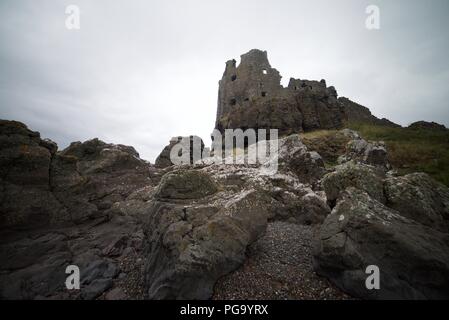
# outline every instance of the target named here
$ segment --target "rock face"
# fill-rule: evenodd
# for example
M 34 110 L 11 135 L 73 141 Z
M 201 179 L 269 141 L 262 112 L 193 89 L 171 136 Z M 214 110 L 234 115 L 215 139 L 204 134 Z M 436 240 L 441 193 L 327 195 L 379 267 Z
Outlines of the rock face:
M 166 174 L 161 180 L 147 213 L 148 220 L 145 226 L 146 241 L 145 248 L 145 285 L 149 299 L 206 299 L 212 297 L 214 283 L 222 276 L 234 270 L 244 262 L 246 248 L 263 234 L 268 220 L 285 220 L 300 224 L 317 224 L 322 222 L 331 211 L 322 195 L 313 191 L 309 185 L 300 182 L 310 179 L 299 172 L 283 166 L 278 174 L 267 174 L 262 163 L 256 166 L 240 165 L 214 165 L 181 168 Z M 289 163 L 295 154 L 305 158 L 308 151 L 296 135 L 280 142 L 282 153 L 280 157 L 283 163 Z M 313 167 L 322 168 L 318 165 L 309 164 Z
M 350 161 L 366 164 L 372 165 L 382 169 L 386 171 L 392 168 L 388 159 L 387 149 L 385 144 L 383 141 L 379 141 L 369 142 L 363 139 L 354 131 L 347 129 L 342 130 L 341 132 L 352 139 L 347 143 L 346 148 L 346 152 L 337 159 L 338 163 L 344 163 Z
M 51 192 L 50 177 L 51 162 L 56 152 L 55 144 L 41 139 L 39 133 L 31 131 L 21 122 L 0 120 L 0 199 L 0 229 L 15 227 L 32 227 L 45 225 L 54 221 L 70 219 L 67 212 Z
M 56 143 L 41 139 L 39 133 L 31 131 L 23 123 L 1 120 L 0 125 L 0 196 L 1 200 L 0 209 L 0 299 L 74 298 L 95 299 L 113 286 L 120 269 L 119 265 L 128 259 L 135 259 L 136 255 L 124 256 L 124 251 L 140 252 L 143 238 L 141 212 L 144 212 L 145 202 L 152 189 L 148 163 L 140 159 L 134 148 L 121 145 L 106 144 L 97 138 L 83 143 L 77 142 L 58 153 Z M 65 290 L 66 266 L 76 264 L 81 270 L 82 292 L 71 292 Z
M 61 152 L 57 152 L 57 147 L 55 143 L 40 139 L 39 134 L 28 129 L 23 124 L 16 122 L 3 121 L 0 125 L 1 160 L 2 164 L 1 183 L 3 199 L 0 209 L 0 228 L 45 226 L 53 223 L 72 222 L 78 223 L 94 216 L 111 207 L 113 203 L 124 200 L 132 191 L 148 184 L 150 180 L 148 170 L 149 165 L 144 161 L 140 159 L 138 153 L 131 147 L 120 145 L 107 144 L 97 139 L 84 142 L 75 142 Z
M 244 130 L 249 128 L 258 129 L 279 129 L 280 134 L 288 134 L 317 129 L 332 129 L 341 127 L 344 122 L 344 109 L 337 99 L 337 93 L 333 87 L 327 87 L 324 80 L 314 81 L 291 79 L 287 88 L 282 87 L 280 83 L 281 76 L 278 71 L 270 66 L 267 56 L 267 52 L 254 49 L 241 56 L 241 62 L 237 67 L 235 59 L 227 62 L 225 71 L 219 85 L 217 114 L 215 127 L 223 133 L 225 129 L 233 129 L 240 128 Z
M 146 256 L 148 257 L 145 268 L 149 299 L 206 299 L 211 297 L 213 286 L 218 278 L 230 272 L 239 266 L 244 260 L 246 247 L 257 238 L 265 229 L 268 216 L 263 199 L 255 190 L 248 190 L 224 201 L 220 198 L 208 197 L 205 193 L 203 198 L 196 202 L 166 203 L 158 200 L 153 202 L 149 214 L 149 219 L 146 230 L 147 238 Z M 174 187 L 163 180 L 160 186 L 162 193 L 169 194 L 163 191 L 166 187 L 170 190 Z M 179 172 L 173 174 L 183 174 L 179 179 L 185 179 L 199 173 L 192 173 L 188 174 Z M 199 196 L 195 188 L 191 188 L 189 198 L 195 198 Z M 207 179 L 203 175 L 200 179 Z M 185 195 L 188 190 L 184 189 Z M 184 185 L 190 183 L 186 181 Z M 210 179 L 209 184 L 213 183 Z
M 380 119 L 371 114 L 371 112 L 368 108 L 356 103 L 345 97 L 341 97 L 337 99 L 344 107 L 345 112 L 347 119 L 350 123 L 364 123 L 374 125 L 393 127 L 401 127 L 401 126 L 385 118 Z
M 324 176 L 322 183 L 324 189 L 328 200 L 330 204 L 335 204 L 335 202 L 339 197 L 341 193 L 349 187 L 355 187 L 368 193 L 372 197 L 385 204 L 385 197 L 383 191 L 383 187 L 382 172 L 371 166 L 360 164 L 354 164 L 353 162 L 349 162 L 336 167 L 336 170 Z
M 328 200 L 335 200 L 331 214 L 326 218 L 317 235 L 315 243 L 315 269 L 319 274 L 327 277 L 338 286 L 353 296 L 370 299 L 447 299 L 449 295 L 449 235 L 447 227 L 449 189 L 433 180 L 426 174 L 412 174 L 401 177 L 387 177 L 377 168 L 350 162 L 336 168 L 335 172 L 326 175 L 322 181 Z M 365 284 L 366 275 L 365 270 L 369 265 L 377 265 L 380 270 L 380 290 L 368 290 Z
M 415 173 L 400 177 L 391 177 L 385 181 L 385 194 L 389 207 L 401 212 L 402 215 L 410 219 L 427 226 L 445 232 L 449 232 L 449 190 L 443 185 L 435 181 L 427 175 L 422 173 Z
M 108 144 L 96 139 L 83 142 L 75 142 L 55 156 L 50 170 L 52 190 L 56 197 L 67 209 L 72 221 L 79 222 L 112 207 L 115 202 L 122 201 L 134 191 L 145 186 L 150 183 L 148 164 L 140 158 L 134 148 L 128 146 Z

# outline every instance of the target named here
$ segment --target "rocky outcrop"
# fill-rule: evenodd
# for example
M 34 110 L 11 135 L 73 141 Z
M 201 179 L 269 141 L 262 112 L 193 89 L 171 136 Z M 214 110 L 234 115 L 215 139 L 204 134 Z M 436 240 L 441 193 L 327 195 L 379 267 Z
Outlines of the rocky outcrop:
M 17 228 L 43 226 L 65 222 L 76 223 L 92 218 L 111 207 L 113 203 L 124 200 L 131 192 L 150 183 L 148 163 L 139 158 L 139 154 L 131 147 L 120 145 L 107 144 L 97 139 L 84 142 L 74 142 L 64 150 L 57 152 L 57 145 L 50 141 L 41 139 L 38 133 L 30 131 L 25 125 L 17 122 L 2 121 L 0 128 L 1 153 L 0 160 L 2 165 L 1 184 L 3 200 L 0 209 L 0 228 L 13 227 Z
M 122 145 L 107 144 L 97 139 L 82 142 L 75 142 L 55 156 L 50 170 L 52 190 L 57 199 L 66 207 L 73 221 L 78 222 L 111 208 L 114 203 L 125 200 L 134 190 L 151 184 L 148 163 L 141 159 L 134 148 Z
M 375 166 L 384 170 L 387 171 L 391 169 L 391 166 L 388 159 L 387 149 L 385 143 L 382 141 L 375 141 L 369 142 L 363 139 L 359 136 L 357 132 L 347 129 L 340 131 L 348 137 L 352 138 L 347 144 L 345 153 L 338 158 L 338 163 L 344 163 L 350 161 Z
M 50 173 L 52 160 L 56 152 L 55 144 L 50 141 L 42 140 L 38 132 L 33 132 L 20 122 L 1 120 L 0 127 L 0 229 L 13 228 L 26 228 L 42 226 L 57 221 L 66 221 L 70 219 L 66 209 L 60 204 L 51 191 Z
M 300 177 L 291 172 L 275 174 L 267 174 L 263 166 L 212 164 L 178 169 L 166 174 L 160 182 L 147 213 L 148 220 L 145 226 L 146 241 L 145 248 L 145 285 L 150 299 L 204 299 L 212 297 L 214 283 L 222 276 L 234 270 L 244 262 L 246 248 L 263 234 L 269 220 L 283 220 L 300 224 L 317 224 L 322 222 L 331 211 L 321 193 L 315 193 L 309 186 L 300 183 Z M 298 139 L 296 146 L 303 147 Z M 293 153 L 300 151 L 289 148 Z M 292 137 L 292 141 L 297 141 L 297 137 Z
M 211 297 L 213 286 L 218 278 L 230 272 L 239 266 L 244 261 L 246 247 L 260 236 L 265 229 L 268 215 L 263 197 L 254 190 L 249 189 L 226 198 L 223 194 L 219 197 L 205 197 L 195 202 L 168 203 L 157 200 L 153 202 L 148 214 L 149 218 L 146 229 L 147 243 L 145 254 L 148 258 L 145 265 L 146 283 L 150 299 L 206 299 Z M 192 187 L 190 199 L 198 197 L 196 190 Z M 172 188 L 163 181 L 159 188 Z
M 280 134 L 289 134 L 318 129 L 332 129 L 341 127 L 344 122 L 344 113 L 343 106 L 337 101 L 337 93 L 333 87 L 327 87 L 324 80 L 318 81 L 291 79 L 287 88 L 282 87 L 280 83 L 281 76 L 278 71 L 270 66 L 267 56 L 267 52 L 254 49 L 241 56 L 241 62 L 237 67 L 235 59 L 227 62 L 225 71 L 219 85 L 218 107 L 215 127 L 222 132 L 226 129 L 234 129 L 238 128 L 245 129 L 251 128 L 256 129 L 279 129 Z
M 326 193 L 327 199 L 331 205 L 338 199 L 341 193 L 349 187 L 355 187 L 368 193 L 372 197 L 382 203 L 385 203 L 385 197 L 383 191 L 383 181 L 384 173 L 371 166 L 360 164 L 356 164 L 352 162 L 350 162 L 337 166 L 334 171 L 325 175 L 321 182 Z
M 443 131 L 448 129 L 443 125 L 435 122 L 419 121 L 418 121 L 409 125 L 408 128 L 416 130 L 420 129 L 429 130 L 441 130 Z
M 339 102 L 343 105 L 346 116 L 349 123 L 360 124 L 366 124 L 382 126 L 393 127 L 401 127 L 401 126 L 385 118 L 380 119 L 374 116 L 368 108 L 356 103 L 345 97 L 338 98 Z
M 384 189 L 388 206 L 400 212 L 404 216 L 410 219 L 427 226 L 445 232 L 449 232 L 449 189 L 431 178 L 427 174 L 421 173 L 414 173 L 399 177 L 391 177 L 386 180 Z
M 334 172 L 328 174 L 321 180 L 328 200 L 333 208 L 332 213 L 327 216 L 316 237 L 314 258 L 316 271 L 320 274 L 326 276 L 338 286 L 353 296 L 372 299 L 447 299 L 449 290 L 449 256 L 448 209 L 449 189 L 431 179 L 428 175 L 419 173 L 398 177 L 387 175 L 381 170 L 373 166 L 349 162 L 335 168 Z M 364 283 L 368 275 L 364 272 L 369 265 L 374 265 L 380 268 L 381 285 L 379 290 L 368 290 Z
M 278 153 L 275 160 L 278 162 L 279 170 L 284 171 L 291 172 L 297 176 L 302 183 L 306 183 L 313 184 L 321 178 L 326 172 L 323 160 L 317 152 L 313 151 L 309 151 L 298 135 L 291 135 L 281 139 L 279 139 L 278 145 Z
M 126 269 L 124 265 L 134 264 L 132 268 L 140 268 L 136 253 L 140 251 L 143 238 L 141 213 L 145 211 L 145 202 L 153 191 L 152 182 L 149 177 L 149 164 L 141 159 L 134 148 L 121 145 L 106 144 L 97 138 L 83 143 L 77 142 L 58 153 L 56 143 L 41 139 L 39 133 L 31 131 L 23 123 L 1 120 L 0 125 L 0 160 L 1 164 L 0 193 L 1 200 L 0 209 L 0 299 L 48 299 L 53 298 L 66 299 L 73 298 L 93 299 L 100 296 L 118 281 L 118 274 Z M 66 266 L 76 264 L 81 270 L 82 292 L 72 292 L 65 290 Z

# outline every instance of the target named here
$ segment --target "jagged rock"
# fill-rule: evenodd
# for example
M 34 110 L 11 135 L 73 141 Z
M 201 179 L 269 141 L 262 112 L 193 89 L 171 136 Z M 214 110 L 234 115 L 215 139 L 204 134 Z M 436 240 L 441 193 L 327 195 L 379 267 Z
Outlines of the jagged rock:
M 138 153 L 131 147 L 120 145 L 107 144 L 97 139 L 90 140 L 83 143 L 76 142 L 57 154 L 57 145 L 49 140 L 41 140 L 39 133 L 31 131 L 22 123 L 2 120 L 0 124 L 0 185 L 2 201 L 0 205 L 0 229 L 8 227 L 29 228 L 64 222 L 80 222 L 96 216 L 102 211 L 111 207 L 113 203 L 123 200 L 135 189 L 151 184 L 147 163 L 139 158 Z
M 226 68 L 219 85 L 219 92 L 216 123 L 215 127 L 223 133 L 225 129 L 246 129 L 250 128 L 279 129 L 280 134 L 289 134 L 316 129 L 332 129 L 342 127 L 344 120 L 344 112 L 343 107 L 337 100 L 337 95 L 334 87 L 326 87 L 325 81 L 314 81 L 291 79 L 288 88 L 283 88 L 280 83 L 281 76 L 278 71 L 270 66 L 267 57 L 267 52 L 254 49 L 241 56 L 241 62 L 238 67 L 235 60 L 231 60 L 226 63 Z
M 434 122 L 421 121 L 417 121 L 409 125 L 408 128 L 416 130 L 419 129 L 442 130 L 447 130 L 447 129 L 444 125 Z
M 0 120 L 0 225 L 0 229 L 9 228 L 29 228 L 46 225 L 51 222 L 69 220 L 66 210 L 56 199 L 51 192 L 49 175 L 51 162 L 54 151 L 54 145 L 48 141 L 41 140 L 39 133 L 31 131 L 21 122 Z
M 422 224 L 444 232 L 449 232 L 449 189 L 436 181 L 426 174 L 422 173 L 414 173 L 399 177 L 391 177 L 385 181 L 385 193 L 388 206 L 400 212 L 403 216 L 416 221 Z
M 345 135 L 353 139 L 347 143 L 345 154 L 340 156 L 338 159 L 338 163 L 343 163 L 349 161 L 354 161 L 360 163 L 371 165 L 382 168 L 386 171 L 392 168 L 388 159 L 388 155 L 386 146 L 384 142 L 380 141 L 368 142 L 360 137 L 357 133 L 351 130 L 345 129 L 343 132 Z
M 313 184 L 321 178 L 326 172 L 323 160 L 317 152 L 313 151 L 308 151 L 307 147 L 303 144 L 299 135 L 295 134 L 278 140 L 278 150 L 277 154 L 271 155 L 267 162 L 263 165 L 270 165 L 274 168 L 273 163 L 277 161 L 279 170 L 284 171 L 291 172 L 298 176 L 299 180 L 303 183 Z M 267 142 L 261 141 L 257 144 L 262 144 Z
M 417 223 L 402 216 L 399 212 L 389 208 L 371 197 L 366 192 L 350 187 L 342 194 L 331 214 L 326 218 L 316 239 L 314 257 L 314 266 L 318 274 L 325 276 L 345 291 L 356 297 L 371 299 L 447 299 L 449 295 L 449 234 L 440 232 Z M 377 265 L 380 270 L 380 290 L 368 290 L 365 285 L 365 281 L 368 276 L 365 272 L 368 265 Z
M 111 208 L 115 202 L 123 201 L 135 190 L 152 184 L 149 174 L 147 163 L 139 158 L 139 154 L 131 147 L 120 145 L 108 144 L 97 139 L 93 139 L 83 143 L 77 142 L 73 143 L 67 148 L 56 155 L 51 168 L 51 183 L 53 192 L 58 200 L 67 207 L 73 221 L 78 223 L 90 218 L 100 215 L 102 211 Z
M 145 266 L 145 282 L 149 298 L 161 299 L 168 298 L 204 299 L 211 297 L 213 284 L 221 276 L 237 268 L 243 261 L 246 247 L 264 232 L 267 220 L 285 220 L 302 224 L 317 224 L 322 222 L 330 211 L 323 196 L 316 193 L 306 185 L 302 184 L 300 176 L 290 171 L 276 173 L 264 171 L 264 164 L 256 165 L 214 164 L 195 169 L 176 169 L 164 176 L 151 203 L 151 207 L 146 214 L 148 218 L 145 229 L 145 254 L 147 258 Z M 308 152 L 295 135 L 291 140 L 284 139 L 281 157 L 285 163 L 297 156 Z
M 362 124 L 364 123 L 374 125 L 393 127 L 401 127 L 401 126 L 385 118 L 380 119 L 371 114 L 371 112 L 368 108 L 356 103 L 345 97 L 341 97 L 337 99 L 344 107 L 345 113 L 347 117 L 348 123 Z
M 49 140 L 41 140 L 39 133 L 31 131 L 23 123 L 0 120 L 0 127 L 0 261 L 0 299 L 7 299 L 95 298 L 109 288 L 118 271 L 116 265 L 124 248 L 132 247 L 136 252 L 140 252 L 143 238 L 141 213 L 146 209 L 145 202 L 154 187 L 149 177 L 149 165 L 138 157 L 138 153 L 132 147 L 108 144 L 96 139 L 81 143 L 75 143 L 61 152 L 57 152 L 57 145 Z M 77 265 L 85 277 L 84 282 L 87 287 L 81 292 L 69 294 L 65 287 L 65 268 L 71 264 Z M 88 267 L 94 261 L 96 266 Z M 104 265 L 109 266 L 103 270 Z
M 352 162 L 349 162 L 335 167 L 335 171 L 327 174 L 323 178 L 321 182 L 326 193 L 327 199 L 331 204 L 335 204 L 335 202 L 342 192 L 346 190 L 349 187 L 355 187 L 368 193 L 372 197 L 382 203 L 385 203 L 385 197 L 383 193 L 383 179 L 385 176 L 383 172 L 371 166 L 361 164 L 357 164 Z
M 156 200 L 148 213 L 148 222 L 145 229 L 147 238 L 145 253 L 147 260 L 145 266 L 145 282 L 149 299 L 206 299 L 211 297 L 214 284 L 217 279 L 238 267 L 244 260 L 246 247 L 260 236 L 265 229 L 268 215 L 264 198 L 254 190 L 245 190 L 226 199 L 219 197 L 203 199 L 201 202 L 169 203 Z
M 195 199 L 204 197 L 212 194 L 217 191 L 217 187 L 211 178 L 204 172 L 193 170 L 177 170 L 179 171 L 174 171 L 167 174 L 163 177 L 155 193 L 155 198 L 160 199 Z
M 325 200 L 309 189 L 301 189 L 297 190 L 290 188 L 281 188 L 277 187 L 270 193 L 273 198 L 270 208 L 270 220 L 286 220 L 300 224 L 307 225 L 314 225 L 322 223 L 326 217 L 331 211 Z

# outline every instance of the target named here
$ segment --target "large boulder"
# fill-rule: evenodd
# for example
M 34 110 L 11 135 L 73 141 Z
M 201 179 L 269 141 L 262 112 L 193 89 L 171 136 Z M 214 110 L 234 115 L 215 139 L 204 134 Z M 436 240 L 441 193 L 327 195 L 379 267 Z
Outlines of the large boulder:
M 441 232 L 418 223 L 403 216 L 397 211 L 386 206 L 369 196 L 366 192 L 350 187 L 342 194 L 331 214 L 326 219 L 316 237 L 314 257 L 314 266 L 318 274 L 325 276 L 345 291 L 356 297 L 371 299 L 449 299 L 449 234 Z M 365 282 L 368 276 L 366 269 L 370 264 L 378 267 L 380 271 L 380 289 L 367 290 Z
M 385 193 L 388 206 L 398 211 L 404 216 L 425 225 L 442 231 L 449 232 L 449 189 L 445 186 L 432 179 L 429 175 L 422 173 L 414 173 L 399 177 L 391 177 L 385 181 Z
M 195 170 L 184 170 L 180 169 L 166 174 L 162 179 L 155 193 L 155 197 L 159 199 L 193 199 L 202 198 L 212 194 L 218 190 L 217 186 L 207 173 Z
M 281 172 L 290 172 L 297 176 L 301 183 L 316 184 L 319 179 L 326 173 L 324 162 L 320 155 L 314 151 L 309 151 L 304 143 L 303 144 L 300 137 L 297 133 L 280 139 L 277 142 L 277 148 L 267 159 L 262 165 L 268 168 L 275 169 Z M 270 144 L 270 142 L 260 141 L 257 145 L 266 144 L 264 143 Z M 268 146 L 266 150 L 270 150 Z
M 383 141 L 371 141 L 369 142 L 361 138 L 357 132 L 347 129 L 345 129 L 341 132 L 352 139 L 346 145 L 346 152 L 338 158 L 338 163 L 343 163 L 348 161 L 352 161 L 360 163 L 372 165 L 380 168 L 387 172 L 391 167 L 388 158 L 387 147 Z
M 321 183 L 326 193 L 327 199 L 330 204 L 334 205 L 339 196 L 343 192 L 349 187 L 355 187 L 368 193 L 372 197 L 382 203 L 385 203 L 385 197 L 383 191 L 383 179 L 385 176 L 383 172 L 374 167 L 366 165 L 353 163 L 354 162 L 348 162 L 344 164 L 337 166 L 334 171 L 325 175 L 322 180 Z
M 148 213 L 148 220 L 145 230 L 147 236 L 145 254 L 147 258 L 145 266 L 145 281 L 148 297 L 152 299 L 206 299 L 211 297 L 215 282 L 222 276 L 232 271 L 242 264 L 245 258 L 246 247 L 260 236 L 266 228 L 268 214 L 266 208 L 265 199 L 254 190 L 245 190 L 228 198 L 224 195 L 199 199 L 193 202 L 163 202 L 158 200 L 152 201 L 152 206 Z

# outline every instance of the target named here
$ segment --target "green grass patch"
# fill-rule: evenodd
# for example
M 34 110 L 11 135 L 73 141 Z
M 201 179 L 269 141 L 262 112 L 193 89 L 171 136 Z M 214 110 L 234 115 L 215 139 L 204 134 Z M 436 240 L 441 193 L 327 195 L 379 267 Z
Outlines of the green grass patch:
M 427 173 L 437 180 L 448 186 L 449 186 L 449 130 L 420 129 L 398 128 L 352 123 L 348 127 L 359 132 L 362 137 L 367 140 L 371 140 L 384 141 L 388 147 L 389 160 L 395 169 L 404 174 L 412 172 L 423 172 Z

